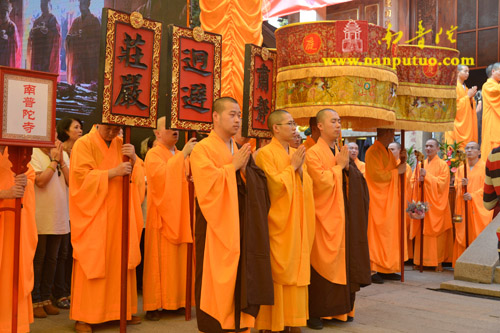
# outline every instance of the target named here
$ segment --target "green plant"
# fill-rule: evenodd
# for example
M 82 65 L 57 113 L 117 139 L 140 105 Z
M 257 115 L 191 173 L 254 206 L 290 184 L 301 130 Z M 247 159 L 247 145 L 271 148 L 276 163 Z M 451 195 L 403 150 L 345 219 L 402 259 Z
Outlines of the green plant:
M 458 143 L 455 141 L 450 145 L 445 142 L 441 144 L 440 145 L 440 150 L 442 154 L 442 159 L 446 162 L 449 167 L 450 172 L 450 176 L 453 176 L 456 172 L 461 162 L 459 158 L 458 153 L 460 146 L 463 142 L 458 142 Z

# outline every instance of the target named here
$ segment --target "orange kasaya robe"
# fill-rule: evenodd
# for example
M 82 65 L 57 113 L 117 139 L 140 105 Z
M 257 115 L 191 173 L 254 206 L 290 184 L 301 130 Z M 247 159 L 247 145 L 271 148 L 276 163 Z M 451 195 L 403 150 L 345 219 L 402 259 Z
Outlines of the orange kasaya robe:
M 236 171 L 232 162 L 232 153 L 224 142 L 213 130 L 209 136 L 197 144 L 193 150 L 190 159 L 191 166 L 196 195 L 200 209 L 207 222 L 204 254 L 204 258 L 196 258 L 203 261 L 203 266 L 201 282 L 201 294 L 198 306 L 204 312 L 218 321 L 222 328 L 228 330 L 235 329 L 235 290 L 238 266 L 240 257 L 240 234 L 239 211 Z M 253 327 L 255 318 L 248 314 L 241 312 L 240 319 L 240 327 Z M 237 153 L 238 149 L 233 139 L 233 152 Z
M 192 243 L 192 233 L 190 223 L 189 198 L 188 182 L 186 176 L 186 167 L 184 155 L 181 151 L 175 150 L 175 156 L 165 145 L 159 144 L 148 152 L 145 161 L 145 166 L 148 183 L 147 210 L 144 250 L 143 306 L 145 311 L 152 311 L 161 308 L 168 310 L 175 310 L 185 306 L 186 294 L 187 248 L 188 243 Z
M 307 171 L 307 166 L 303 165 L 303 175 L 301 180 L 299 172 L 294 169 L 290 163 L 291 157 L 296 150 L 289 146 L 288 153 L 278 140 L 273 137 L 270 143 L 261 149 L 257 156 L 256 163 L 266 174 L 271 206 L 268 216 L 271 258 L 271 266 L 274 288 L 274 306 L 262 306 L 256 320 L 256 328 L 274 331 L 283 331 L 285 326 L 305 326 L 308 318 L 308 286 L 310 282 L 310 254 L 314 238 L 315 218 L 312 180 Z
M 306 150 L 308 150 L 316 144 L 316 143 L 313 138 L 309 135 L 310 136 L 307 136 L 305 141 L 303 142 L 305 143 L 303 143 L 306 148 Z
M 393 273 L 401 271 L 401 239 L 401 206 L 400 179 L 397 168 L 397 162 L 392 153 L 377 140 L 367 151 L 365 156 L 366 164 L 366 172 L 365 176 L 367 183 L 370 197 L 368 221 L 368 241 L 370 252 L 371 267 L 373 271 L 384 273 Z M 404 261 L 408 258 L 406 240 L 405 236 L 404 253 Z
M 464 148 L 466 144 L 472 141 L 478 142 L 478 131 L 475 98 L 468 98 L 468 89 L 464 84 L 462 85 L 457 79 L 456 93 L 457 91 L 457 110 L 454 122 L 454 130 L 445 133 L 445 141 L 451 145 L 455 140 L 457 143 L 461 142 L 461 147 Z
M 71 239 L 73 247 L 73 261 L 72 293 L 70 315 L 70 319 L 91 323 L 98 323 L 120 319 L 120 290 L 122 210 L 122 177 L 108 178 L 108 171 L 122 163 L 122 139 L 118 137 L 112 140 L 109 148 L 97 130 L 84 136 L 77 141 L 72 149 L 71 160 L 69 192 L 69 203 L 71 226 Z M 135 267 L 140 263 L 141 258 L 139 245 L 143 223 L 141 204 L 144 198 L 145 188 L 145 174 L 142 160 L 137 157 L 130 179 L 129 214 L 129 249 L 127 295 L 127 318 L 137 311 L 137 295 Z
M 30 165 L 26 173 L 28 180 L 22 200 L 23 206 L 21 210 L 20 241 L 19 272 L 18 307 L 18 332 L 29 332 L 29 325 L 33 320 L 33 314 L 31 293 L 34 281 L 33 260 L 38 240 L 35 218 L 35 198 L 34 187 L 35 173 Z M 0 332 L 4 333 L 11 332 L 12 309 L 13 275 L 14 228 L 15 215 L 13 211 L 1 211 L 0 216 L 0 288 L 1 292 L 0 303 Z M 12 165 L 8 158 L 8 147 L 2 155 L 0 152 L 0 190 L 10 189 L 14 184 L 14 174 L 11 170 Z M 15 207 L 15 199 L 0 199 L 0 208 Z
M 483 86 L 482 90 L 483 104 L 482 132 L 481 155 L 481 159 L 486 162 L 487 158 L 492 150 L 500 145 L 500 136 L 498 135 L 500 126 L 500 84 L 491 77 Z
M 354 161 L 356 165 L 362 174 L 365 175 L 366 169 L 365 162 L 360 161 L 359 158 L 355 158 L 357 159 Z
M 405 206 L 404 205 L 405 212 L 404 217 L 405 215 L 405 225 L 406 229 L 405 233 L 407 238 L 406 240 L 407 244 L 408 259 L 413 259 L 414 255 L 413 252 L 413 242 L 410 236 L 411 219 L 406 211 L 408 204 L 411 200 L 413 191 L 411 179 L 412 177 L 412 170 L 411 166 L 407 163 L 407 167 L 405 175 L 406 175 L 405 192 L 405 196 L 404 200 Z M 401 160 L 397 159 L 397 164 L 399 164 Z
M 423 266 L 435 266 L 445 261 L 451 260 L 453 241 L 451 215 L 448 197 L 449 195 L 450 177 L 448 165 L 436 155 L 429 163 L 427 158 L 424 162 L 424 167 L 427 171 L 424 182 L 424 202 L 429 203 L 429 211 L 425 213 L 423 235 L 424 233 Z M 414 265 L 420 265 L 420 231 L 422 220 L 412 220 L 411 229 L 411 239 L 415 238 L 414 243 Z M 421 193 L 420 182 L 417 181 L 420 170 L 420 163 L 415 170 L 412 178 L 413 190 L 412 200 L 416 201 L 421 201 Z
M 471 194 L 473 200 L 467 201 L 468 209 L 468 233 L 469 245 L 473 242 L 482 231 L 491 221 L 493 217 L 493 211 L 488 211 L 483 205 L 483 194 L 485 174 L 485 161 L 479 160 L 473 167 L 468 169 L 467 176 L 468 181 L 467 192 Z M 455 202 L 455 214 L 461 215 L 463 219 L 462 223 L 455 223 L 455 240 L 453 254 L 453 265 L 465 250 L 466 246 L 465 224 L 466 220 L 465 209 L 465 202 L 463 198 L 464 190 L 461 184 L 464 177 L 464 168 L 462 164 L 458 169 L 455 178 L 456 199 Z
M 345 235 L 345 220 L 344 203 L 342 183 L 342 168 L 336 164 L 336 160 L 330 148 L 324 139 L 320 137 L 317 143 L 306 153 L 306 163 L 308 172 L 313 181 L 313 187 L 315 210 L 315 236 L 311 253 L 311 266 L 322 276 L 329 281 L 336 284 L 346 284 Z

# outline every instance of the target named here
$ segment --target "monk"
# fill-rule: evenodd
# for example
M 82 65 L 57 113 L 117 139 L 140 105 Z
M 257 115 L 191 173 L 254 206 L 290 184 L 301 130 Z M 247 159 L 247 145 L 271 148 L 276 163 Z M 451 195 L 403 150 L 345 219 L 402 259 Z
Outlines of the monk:
M 165 128 L 165 116 L 158 119 L 157 128 L 154 132 L 158 144 L 148 152 L 145 162 L 148 187 L 147 206 L 147 217 L 145 235 L 145 244 L 143 288 L 143 304 L 146 315 L 146 319 L 156 321 L 160 319 L 160 308 L 164 310 L 176 310 L 185 306 L 187 258 L 187 244 L 192 242 L 192 233 L 190 225 L 189 196 L 186 165 L 186 160 L 196 143 L 196 138 L 191 138 L 180 152 L 175 146 L 180 132 Z
M 29 35 L 28 44 L 28 61 L 31 70 L 34 70 L 48 72 L 59 74 L 60 53 L 61 39 L 61 30 L 56 18 L 51 12 L 52 6 L 50 0 L 41 0 L 40 5 L 42 14 L 35 21 Z
M 118 137 L 121 127 L 99 124 L 96 130 L 77 140 L 72 150 L 70 164 L 69 203 L 71 226 L 71 237 L 73 248 L 73 268 L 70 318 L 76 321 L 75 326 L 76 332 L 92 332 L 91 324 L 120 319 L 120 287 L 122 208 L 122 192 L 123 176 L 130 175 L 129 230 L 129 244 L 127 308 L 127 318 L 130 324 L 140 324 L 140 318 L 131 315 L 137 311 L 136 267 L 141 261 L 139 244 L 143 223 L 141 204 L 144 198 L 145 187 L 144 182 L 145 177 L 142 159 L 137 158 L 133 144 L 122 144 L 122 139 Z M 131 160 L 123 163 L 123 156 L 127 156 Z
M 99 53 L 101 32 L 100 23 L 97 17 L 90 12 L 90 6 L 91 0 L 79 0 L 79 7 L 81 15 L 74 20 L 68 33 L 65 39 L 67 71 L 67 82 L 71 84 L 97 82 L 98 76 Z
M 236 100 L 230 97 L 221 97 L 214 102 L 212 115 L 214 128 L 209 135 L 194 147 L 190 159 L 197 201 L 195 234 L 196 250 L 196 274 L 195 285 L 196 313 L 198 328 L 201 332 L 214 333 L 229 331 L 248 331 L 253 326 L 261 304 L 273 304 L 272 282 L 269 252 L 269 233 L 267 227 L 267 215 L 269 207 L 269 196 L 265 190 L 265 177 L 261 170 L 257 170 L 251 158 L 251 148 L 248 142 L 239 148 L 233 138 L 241 126 L 241 110 Z
M 417 201 L 421 201 L 420 188 L 420 182 L 424 180 L 424 202 L 429 203 L 429 211 L 425 214 L 423 235 L 424 233 L 423 266 L 435 267 L 436 271 L 442 271 L 442 262 L 446 261 L 452 256 L 453 246 L 453 238 L 450 207 L 448 199 L 450 182 L 450 172 L 447 164 L 437 156 L 439 149 L 439 143 L 436 139 L 432 138 L 426 141 L 425 149 L 427 158 L 424 162 L 424 169 L 416 168 L 411 181 L 414 185 L 413 200 Z M 414 261 L 415 266 L 420 265 L 421 260 L 420 255 L 420 236 L 421 220 L 412 220 L 411 233 L 411 239 L 415 238 Z M 415 176 L 420 175 L 418 179 Z
M 469 70 L 468 66 L 462 65 L 458 65 L 457 70 L 458 73 L 457 78 L 457 85 L 456 89 L 457 95 L 457 110 L 454 122 L 454 130 L 445 133 L 445 139 L 447 143 L 451 145 L 455 142 L 460 143 L 460 147 L 463 148 L 467 143 L 472 141 L 477 142 L 478 138 L 478 133 L 476 109 L 476 103 L 474 97 L 477 92 L 477 86 L 474 86 L 470 89 L 468 89 L 464 82 L 469 76 Z
M 22 46 L 20 43 L 20 38 L 18 35 L 18 30 L 16 24 L 11 20 L 9 16 L 12 9 L 12 6 L 9 0 L 0 0 L 0 66 L 5 66 L 9 67 L 20 68 L 21 64 L 21 54 Z
M 308 305 L 307 296 L 310 279 L 310 253 L 314 236 L 314 206 L 312 188 L 312 181 L 304 165 L 305 153 L 305 147 L 301 146 L 296 150 L 290 147 L 289 143 L 292 139 L 296 130 L 296 125 L 291 115 L 283 110 L 276 110 L 269 115 L 267 124 L 273 136 L 271 143 L 260 150 L 257 156 L 256 163 L 266 174 L 271 203 L 271 207 L 268 217 L 271 252 L 271 266 L 274 285 L 274 306 L 262 306 L 256 321 L 256 328 L 260 330 L 281 331 L 286 329 L 295 332 L 301 332 L 300 326 L 305 326 L 308 318 Z
M 365 162 L 360 161 L 358 157 L 359 152 L 359 148 L 357 144 L 354 142 L 350 142 L 349 144 L 348 142 L 348 147 L 350 158 L 353 159 L 357 167 L 361 172 L 364 176 L 365 174 Z
M 458 169 L 455 178 L 456 199 L 455 200 L 455 215 L 460 215 L 463 219 L 462 223 L 455 223 L 455 240 L 453 254 L 453 266 L 457 260 L 466 249 L 466 241 L 465 224 L 466 220 L 465 205 L 468 205 L 468 241 L 469 245 L 473 242 L 482 231 L 491 221 L 493 217 L 493 212 L 486 209 L 483 204 L 483 195 L 485 175 L 485 162 L 479 159 L 480 148 L 477 142 L 472 141 L 466 144 L 465 150 L 467 157 L 467 178 L 464 178 L 464 165 L 462 164 Z M 467 185 L 467 191 L 465 194 L 463 185 Z
M 305 133 L 309 133 L 306 138 L 304 145 L 306 149 L 307 150 L 313 146 L 317 142 L 320 135 L 320 132 L 318 128 L 317 123 L 316 117 L 310 117 L 309 120 L 309 129 Z
M 18 301 L 18 332 L 29 332 L 29 325 L 33 320 L 33 312 L 31 294 L 34 282 L 33 261 L 37 243 L 37 229 L 35 219 L 35 197 L 34 188 L 35 172 L 30 166 L 25 174 L 16 175 L 11 171 L 12 164 L 8 158 L 9 154 L 8 149 L 4 146 L 0 146 L 0 208 L 15 208 L 15 198 L 22 198 L 23 205 L 21 210 L 20 239 L 19 278 Z M 12 311 L 14 232 L 14 211 L 0 211 L 0 288 L 2 297 L 0 297 L 0 332 L 12 332 Z
M 292 139 L 289 144 L 290 144 L 291 147 L 295 149 L 299 148 L 299 147 L 302 143 L 302 139 L 298 131 L 296 130 L 294 134 Z
M 370 252 L 371 268 L 374 273 L 372 277 L 372 283 L 383 283 L 383 279 L 392 280 L 400 280 L 400 275 L 396 273 L 402 271 L 400 253 L 400 237 L 401 233 L 400 210 L 400 190 L 399 175 L 406 171 L 406 163 L 397 163 L 392 152 L 387 149 L 388 145 L 394 141 L 394 129 L 377 129 L 377 141 L 367 150 L 365 158 L 366 162 L 366 171 L 365 175 L 370 196 L 368 223 L 368 241 Z M 405 261 L 408 256 L 405 251 Z
M 311 283 L 309 287 L 309 312 L 310 318 L 307 322 L 308 327 L 314 329 L 323 329 L 322 317 L 335 317 L 335 319 L 352 321 L 354 316 L 354 305 L 355 293 L 361 286 L 370 284 L 370 267 L 366 233 L 368 205 L 368 193 L 365 180 L 349 156 L 348 147 L 344 146 L 340 151 L 335 146 L 341 132 L 341 119 L 336 111 L 329 109 L 322 109 L 316 116 L 321 135 L 316 144 L 307 151 L 306 156 L 307 169 L 313 181 L 313 188 L 316 217 L 316 230 L 311 255 Z M 350 209 L 351 204 L 355 207 L 355 212 Z M 365 238 L 361 243 L 355 240 Z
M 406 210 L 408 202 L 411 200 L 412 192 L 412 187 L 411 183 L 412 171 L 413 173 L 411 166 L 406 162 L 406 169 L 405 198 L 404 196 L 405 210 Z M 406 227 L 405 233 L 407 238 L 406 241 L 407 243 L 408 259 L 413 259 L 413 242 L 410 236 L 410 226 L 411 220 L 405 212 L 405 229 Z M 401 144 L 397 142 L 393 142 L 387 147 L 393 154 L 396 160 L 396 164 L 400 164 Z
M 500 146 L 500 137 L 498 134 L 498 130 L 500 127 L 500 85 L 498 84 L 500 81 L 500 63 L 495 63 L 492 67 L 492 76 L 484 84 L 482 89 L 483 103 L 482 128 L 481 159 L 486 162 L 489 155 L 493 148 Z

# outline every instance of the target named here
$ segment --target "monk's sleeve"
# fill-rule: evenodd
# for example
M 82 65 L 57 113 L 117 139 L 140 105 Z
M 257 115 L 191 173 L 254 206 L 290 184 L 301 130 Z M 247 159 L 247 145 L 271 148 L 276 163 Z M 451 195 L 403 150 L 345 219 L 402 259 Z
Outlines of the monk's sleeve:
M 166 160 L 160 156 L 160 151 L 155 150 L 149 152 L 146 159 L 148 182 L 148 189 L 152 199 L 151 201 L 159 215 L 159 219 L 149 219 L 152 223 L 151 227 L 162 230 L 162 234 L 171 244 L 189 243 L 193 241 L 189 224 L 189 220 L 183 219 L 185 216 L 183 208 L 189 198 L 185 197 L 186 192 L 183 186 L 185 186 L 185 159 L 183 153 L 178 153 Z
M 91 142 L 82 138 L 76 142 L 73 148 L 71 156 L 71 162 L 69 192 L 69 200 L 71 227 L 71 235 L 74 252 L 74 258 L 79 260 L 86 275 L 89 279 L 96 278 L 103 278 L 105 275 L 105 253 L 107 217 L 107 209 L 106 200 L 108 193 L 108 170 L 99 170 L 95 160 L 92 154 Z
M 145 169 L 143 160 L 137 157 L 130 177 L 129 206 L 129 257 L 128 268 L 133 269 L 141 263 L 140 242 L 144 223 L 141 205 L 145 196 Z
M 317 197 L 322 195 L 329 196 L 333 194 L 336 190 L 336 188 L 342 188 L 342 170 L 341 166 L 337 165 L 330 168 L 324 167 L 317 152 L 310 150 L 306 154 L 306 158 L 307 170 L 314 182 L 313 187 Z
M 442 217 L 442 215 L 447 213 L 449 187 L 450 176 L 448 167 L 446 163 L 442 163 L 439 167 L 439 171 L 437 175 L 433 175 L 427 171 L 424 181 L 425 196 L 429 203 L 430 207 L 434 214 Z M 430 228 L 427 235 L 434 236 L 439 235 L 447 226 L 442 222 L 442 218 L 427 218 L 426 222 L 428 221 Z
M 281 197 L 285 194 L 290 198 L 290 203 L 293 195 L 295 180 L 295 169 L 290 165 L 281 171 L 277 170 L 276 165 L 272 162 L 274 158 L 271 150 L 261 150 L 257 156 L 256 161 L 257 166 L 265 172 L 268 183 L 270 194 L 272 196 Z M 273 201 L 271 197 L 271 203 Z M 289 206 L 291 208 L 291 202 Z

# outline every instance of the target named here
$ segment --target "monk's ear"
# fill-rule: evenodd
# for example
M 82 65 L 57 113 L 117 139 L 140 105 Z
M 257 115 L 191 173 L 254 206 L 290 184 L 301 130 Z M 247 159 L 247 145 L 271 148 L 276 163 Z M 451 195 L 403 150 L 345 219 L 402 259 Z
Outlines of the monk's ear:
M 317 123 L 317 127 L 321 132 L 323 129 L 323 123 L 319 122 L 321 123 Z

